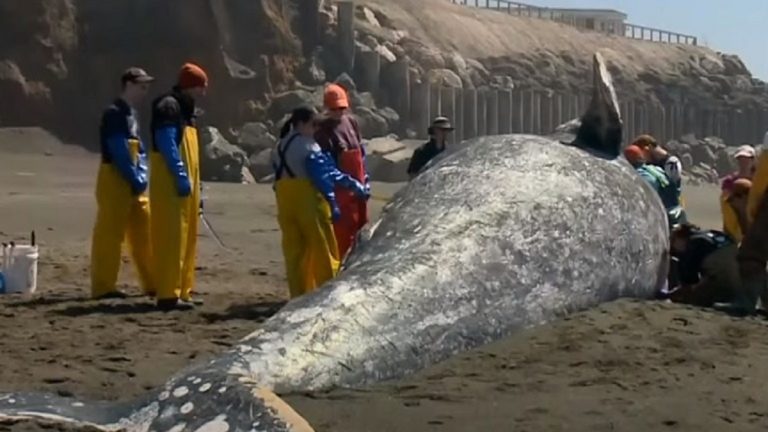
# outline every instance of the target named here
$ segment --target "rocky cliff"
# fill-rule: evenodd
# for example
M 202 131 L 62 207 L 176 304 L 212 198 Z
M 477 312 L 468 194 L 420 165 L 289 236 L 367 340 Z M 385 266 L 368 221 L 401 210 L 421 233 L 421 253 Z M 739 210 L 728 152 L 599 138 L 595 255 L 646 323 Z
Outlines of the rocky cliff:
M 129 65 L 140 65 L 159 78 L 153 90 L 154 95 L 170 87 L 180 64 L 188 59 L 201 63 L 211 74 L 211 86 L 201 123 L 218 127 L 225 138 L 243 145 L 247 156 L 256 161 L 286 111 L 299 102 L 319 104 L 322 84 L 347 71 L 353 76 L 342 79 L 350 89 L 364 72 L 357 66 L 345 71 L 343 51 L 338 42 L 337 4 L 321 0 L 136 0 L 117 2 L 98 0 L 26 0 L 0 2 L 0 92 L 5 100 L 0 106 L 0 126 L 41 125 L 70 140 L 94 149 L 98 112 L 118 90 L 118 74 Z M 367 136 L 379 136 L 395 130 L 402 134 L 411 121 L 390 109 L 396 89 L 386 88 L 386 75 L 393 63 L 407 61 L 411 83 L 426 80 L 447 86 L 469 88 L 527 88 L 579 93 L 589 87 L 590 57 L 599 48 L 609 61 L 621 100 L 679 101 L 718 107 L 768 107 L 766 84 L 753 78 L 740 59 L 701 47 L 643 42 L 589 32 L 548 21 L 459 6 L 443 0 L 357 0 L 355 55 L 376 52 L 381 58 L 382 87 L 352 94 Z M 242 129 L 250 138 L 237 137 Z

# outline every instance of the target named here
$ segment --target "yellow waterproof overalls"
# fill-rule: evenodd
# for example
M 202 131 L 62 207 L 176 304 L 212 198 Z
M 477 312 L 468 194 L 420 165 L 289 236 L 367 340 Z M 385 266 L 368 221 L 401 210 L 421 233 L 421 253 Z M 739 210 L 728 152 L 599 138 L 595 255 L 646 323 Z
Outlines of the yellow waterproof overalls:
M 307 177 L 296 177 L 293 170 L 286 164 L 286 154 L 291 145 L 294 144 L 299 135 L 294 133 L 285 143 L 280 143 L 276 149 L 279 161 L 275 174 L 275 187 L 278 222 L 282 232 L 282 245 L 290 296 L 294 298 L 311 291 L 337 275 L 340 265 L 340 259 L 331 216 L 331 208 L 327 201 Z
M 191 194 L 187 197 L 179 197 L 175 178 L 168 168 L 161 153 L 154 148 L 150 153 L 150 163 L 151 173 L 149 185 L 150 199 L 154 202 L 151 217 L 151 236 L 154 255 L 153 277 L 157 287 L 157 300 L 180 299 L 186 301 L 190 300 L 195 278 L 195 269 L 200 193 L 199 146 L 197 130 L 193 125 L 185 124 L 182 129 L 179 150 L 180 158 L 185 166 L 191 187 Z
M 132 257 L 144 293 L 151 293 L 153 286 L 151 282 L 151 251 L 149 226 L 150 216 L 149 201 L 146 194 L 135 196 L 130 185 L 121 175 L 113 163 L 102 162 L 99 167 L 95 194 L 97 203 L 97 215 L 92 235 L 91 256 L 91 295 L 95 298 L 114 292 L 120 266 L 122 243 L 127 240 Z M 140 143 L 138 139 L 128 139 L 130 157 L 134 164 L 138 163 Z

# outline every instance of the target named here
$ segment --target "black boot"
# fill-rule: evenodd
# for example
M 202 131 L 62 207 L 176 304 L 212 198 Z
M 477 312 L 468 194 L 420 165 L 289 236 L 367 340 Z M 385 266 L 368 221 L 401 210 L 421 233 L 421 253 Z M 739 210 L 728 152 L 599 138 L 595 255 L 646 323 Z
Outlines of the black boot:
M 162 311 L 185 310 L 190 310 L 195 308 L 194 304 L 176 299 L 157 299 L 157 307 Z

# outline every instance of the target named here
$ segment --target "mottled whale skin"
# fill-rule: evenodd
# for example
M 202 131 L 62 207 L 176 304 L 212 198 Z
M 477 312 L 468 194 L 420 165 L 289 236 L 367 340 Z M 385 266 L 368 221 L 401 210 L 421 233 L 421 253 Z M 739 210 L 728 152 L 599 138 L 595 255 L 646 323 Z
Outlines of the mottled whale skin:
M 313 293 L 292 301 L 234 348 L 207 363 L 195 365 L 173 377 L 163 388 L 128 404 L 83 403 L 51 396 L 13 394 L 0 397 L 0 418 L 48 418 L 54 421 L 86 423 L 102 430 L 171 431 L 310 431 L 312 427 L 272 393 L 320 390 L 336 386 L 358 386 L 404 376 L 446 358 L 535 325 L 621 297 L 649 298 L 664 283 L 667 266 L 668 231 L 666 214 L 658 196 L 619 155 L 621 144 L 621 121 L 610 80 L 600 55 L 595 55 L 595 99 L 572 136 L 566 126 L 553 137 L 519 135 L 476 138 L 437 162 L 397 193 L 378 222 L 368 230 L 369 237 L 352 251 L 340 276 Z

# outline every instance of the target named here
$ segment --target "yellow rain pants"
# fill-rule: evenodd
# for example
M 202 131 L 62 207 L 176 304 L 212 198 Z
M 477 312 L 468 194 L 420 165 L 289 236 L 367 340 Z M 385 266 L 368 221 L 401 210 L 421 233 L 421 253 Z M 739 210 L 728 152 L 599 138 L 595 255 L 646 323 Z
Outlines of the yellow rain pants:
M 737 244 L 741 242 L 743 235 L 737 214 L 732 205 L 726 201 L 730 195 L 726 192 L 722 192 L 720 199 L 720 202 L 723 225 L 723 231 L 734 239 Z
M 168 168 L 161 153 L 154 150 L 150 152 L 150 164 L 151 174 L 149 184 L 150 198 L 153 202 L 151 218 L 151 242 L 154 254 L 153 277 L 157 287 L 157 300 L 179 299 L 190 300 L 195 278 L 195 270 L 200 194 L 199 149 L 197 130 L 193 127 L 187 126 L 184 130 L 179 152 L 181 160 L 186 168 L 191 187 L 191 194 L 187 197 L 179 197 L 175 178 Z
M 295 298 L 311 291 L 337 275 L 340 265 L 340 259 L 331 217 L 331 208 L 327 202 L 311 183 L 309 179 L 297 178 L 285 178 L 277 181 L 275 186 L 278 220 L 282 233 L 282 246 L 289 288 L 290 297 Z
M 750 224 L 751 224 L 755 217 L 763 196 L 768 188 L 768 151 L 762 151 L 756 164 L 755 171 L 752 180 L 752 186 L 749 193 L 747 204 L 747 217 Z
M 150 214 L 149 201 L 145 193 L 139 196 L 134 195 L 131 186 L 121 175 L 113 164 L 102 163 L 98 171 L 96 188 L 97 214 L 92 234 L 91 257 L 91 295 L 95 298 L 116 291 L 116 283 L 121 262 L 121 253 L 123 241 L 127 241 L 142 289 L 146 293 L 152 292 L 151 273 Z M 131 138 L 128 142 L 130 155 L 135 164 L 138 157 L 139 141 Z

